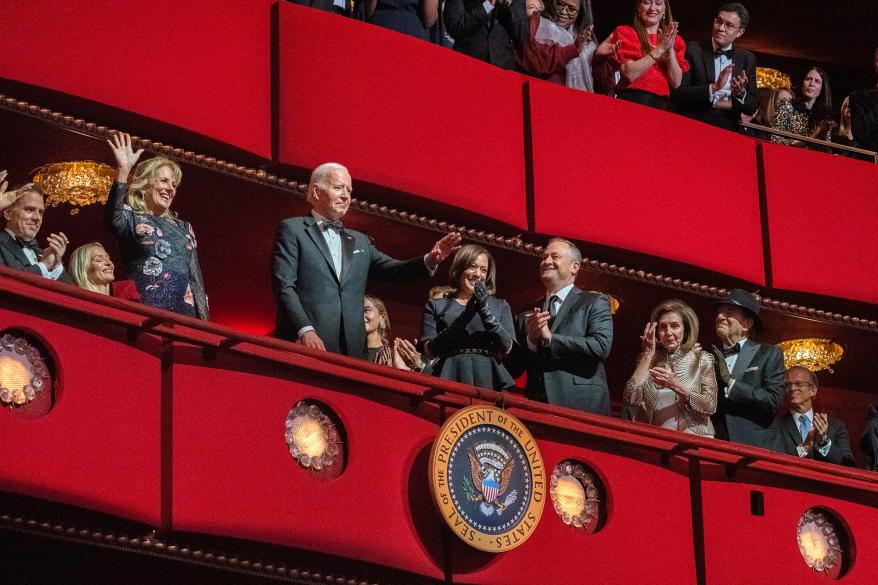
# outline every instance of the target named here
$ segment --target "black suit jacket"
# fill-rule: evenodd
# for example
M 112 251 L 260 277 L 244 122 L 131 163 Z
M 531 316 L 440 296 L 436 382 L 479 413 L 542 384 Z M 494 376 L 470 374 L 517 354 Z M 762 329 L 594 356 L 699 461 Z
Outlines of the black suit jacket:
M 737 131 L 741 113 L 752 115 L 758 109 L 758 97 L 756 81 L 756 60 L 753 54 L 743 49 L 733 47 L 732 61 L 734 62 L 733 76 L 745 70 L 748 78 L 748 87 L 742 104 L 733 97 L 731 110 L 724 110 L 713 108 L 710 101 L 710 84 L 716 80 L 715 59 L 712 44 L 702 45 L 697 42 L 689 42 L 686 49 L 686 58 L 690 64 L 690 70 L 684 74 L 680 86 L 672 93 L 671 100 L 679 111 L 694 119 L 733 131 Z
M 42 273 L 38 266 L 31 264 L 29 260 L 22 250 L 18 243 L 13 240 L 14 239 L 3 228 L 0 232 L 0 264 L 12 268 L 26 271 L 41 277 Z M 61 274 L 57 280 L 69 284 L 74 284 L 67 271 L 62 268 Z
M 810 457 L 816 460 L 849 466 L 855 465 L 850 443 L 849 435 L 845 425 L 841 420 L 830 417 L 827 435 L 831 443 L 828 455 L 824 458 L 815 445 Z M 785 412 L 778 420 L 778 429 L 783 450 L 787 454 L 798 456 L 797 447 L 802 444 L 801 433 L 791 412 Z
M 718 393 L 717 411 L 711 418 L 718 438 L 778 451 L 783 451 L 774 421 L 784 395 L 785 371 L 782 352 L 774 345 L 762 344 L 749 340 L 741 349 L 731 376 L 735 381 L 727 398 L 725 394 L 726 387 L 717 370 Z
M 513 351 L 507 361 L 514 378 L 526 369 L 527 373 L 526 396 L 531 399 L 599 414 L 610 416 L 610 402 L 604 363 L 610 352 L 613 336 L 613 326 L 609 300 L 605 295 L 588 292 L 573 287 L 550 324 L 553 339 L 547 347 L 538 347 L 536 352 L 529 350 L 527 339 L 526 312 L 519 314 L 515 320 L 519 343 L 513 345 Z M 532 306 L 541 307 L 546 300 L 538 299 Z
M 519 34 L 519 24 L 524 18 L 524 0 L 512 0 L 512 6 L 497 4 L 490 14 L 486 12 L 483 5 L 484 0 L 446 0 L 443 13 L 443 19 L 447 33 L 454 39 L 454 50 L 505 69 L 511 70 L 516 68 L 516 54 L 515 47 Z
M 313 327 L 328 351 L 366 358 L 366 339 L 363 315 L 363 302 L 368 278 L 405 279 L 413 280 L 430 275 L 421 256 L 404 262 L 394 259 L 380 252 L 363 233 L 346 229 L 346 236 L 342 238 L 342 274 L 340 279 L 333 268 L 332 259 L 319 225 L 312 216 L 285 219 L 279 226 L 273 252 L 273 286 L 277 302 L 276 337 L 296 341 L 299 329 L 309 325 Z

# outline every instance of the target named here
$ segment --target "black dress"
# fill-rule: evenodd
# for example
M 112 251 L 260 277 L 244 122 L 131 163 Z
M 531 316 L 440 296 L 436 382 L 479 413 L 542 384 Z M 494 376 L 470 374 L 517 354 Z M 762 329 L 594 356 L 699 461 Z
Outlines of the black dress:
M 162 216 L 156 216 L 147 212 L 136 212 L 125 202 L 128 185 L 114 181 L 107 206 L 106 223 L 118 240 L 129 275 L 133 279 L 142 304 L 209 321 L 208 303 L 196 250 L 198 246 L 191 225 L 183 220 Z
M 465 326 L 466 335 L 462 339 L 458 348 L 442 356 L 432 365 L 433 375 L 447 379 L 495 390 L 509 389 L 515 385 L 514 380 L 502 363 L 496 359 L 498 355 L 502 356 L 508 348 L 501 347 L 495 335 L 486 331 L 480 316 L 477 312 Z M 420 347 L 434 338 L 464 312 L 464 306 L 453 299 L 429 300 L 426 305 L 419 344 Z M 510 307 L 505 300 L 489 297 L 487 305 L 510 336 L 514 333 L 514 325 Z
M 376 9 L 370 20 L 372 24 L 424 40 L 429 40 L 428 33 L 418 14 L 419 0 L 377 0 Z

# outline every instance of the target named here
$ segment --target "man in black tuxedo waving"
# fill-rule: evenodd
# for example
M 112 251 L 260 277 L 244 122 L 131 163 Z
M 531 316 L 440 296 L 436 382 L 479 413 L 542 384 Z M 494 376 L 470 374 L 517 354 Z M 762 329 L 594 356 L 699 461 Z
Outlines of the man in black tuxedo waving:
M 307 194 L 312 210 L 311 215 L 286 219 L 279 226 L 273 253 L 273 282 L 277 305 L 276 336 L 314 348 L 362 358 L 366 357 L 366 337 L 363 313 L 363 301 L 368 278 L 414 280 L 431 276 L 441 262 L 460 247 L 461 234 L 451 233 L 439 240 L 427 254 L 404 261 L 394 259 L 379 251 L 365 234 L 344 227 L 341 221 L 350 206 L 352 187 L 351 176 L 345 167 L 336 163 L 324 163 L 312 172 Z
M 749 13 L 743 5 L 738 3 L 729 3 L 721 6 L 713 23 L 711 42 L 707 44 L 692 42 L 687 44 L 686 58 L 690 64 L 690 70 L 684 74 L 680 87 L 671 96 L 672 102 L 678 110 L 690 117 L 721 128 L 737 131 L 741 114 L 750 116 L 756 113 L 758 105 L 756 78 L 756 59 L 752 53 L 734 46 L 734 42 L 743 35 L 749 23 Z

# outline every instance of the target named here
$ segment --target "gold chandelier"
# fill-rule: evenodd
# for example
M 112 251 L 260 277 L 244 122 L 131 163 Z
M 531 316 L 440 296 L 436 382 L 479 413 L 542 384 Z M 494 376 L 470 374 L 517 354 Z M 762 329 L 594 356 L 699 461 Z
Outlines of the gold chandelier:
M 792 80 L 790 75 L 776 69 L 764 67 L 757 67 L 756 75 L 758 88 L 769 88 L 774 89 L 784 87 L 791 88 Z
M 830 366 L 840 361 L 844 351 L 843 346 L 829 339 L 821 338 L 801 338 L 783 341 L 778 344 L 784 355 L 785 367 L 802 366 L 813 372 L 827 369 L 830 373 L 834 373 Z
M 53 207 L 65 202 L 70 203 L 73 207 L 70 211 L 71 216 L 78 213 L 80 207 L 97 203 L 106 203 L 111 185 L 115 177 L 115 171 L 107 164 L 91 161 L 73 161 L 47 164 L 37 169 L 32 181 L 41 186 L 46 194 L 46 204 Z

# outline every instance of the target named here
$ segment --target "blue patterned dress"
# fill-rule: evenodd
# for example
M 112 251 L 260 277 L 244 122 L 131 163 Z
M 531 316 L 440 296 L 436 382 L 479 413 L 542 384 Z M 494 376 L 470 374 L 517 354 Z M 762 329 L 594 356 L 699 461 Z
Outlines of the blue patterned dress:
M 205 293 L 202 275 L 197 256 L 197 243 L 191 225 L 185 221 L 165 216 L 156 216 L 147 212 L 136 212 L 125 202 L 128 185 L 114 181 L 107 206 L 106 220 L 109 228 L 117 238 L 129 275 L 133 279 L 143 304 L 209 321 L 208 299 Z

